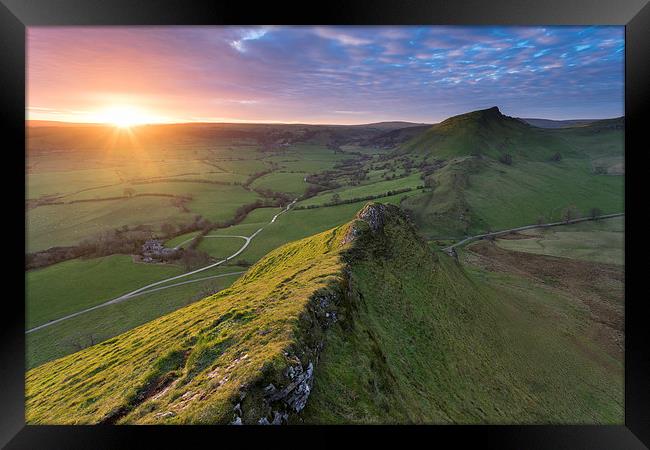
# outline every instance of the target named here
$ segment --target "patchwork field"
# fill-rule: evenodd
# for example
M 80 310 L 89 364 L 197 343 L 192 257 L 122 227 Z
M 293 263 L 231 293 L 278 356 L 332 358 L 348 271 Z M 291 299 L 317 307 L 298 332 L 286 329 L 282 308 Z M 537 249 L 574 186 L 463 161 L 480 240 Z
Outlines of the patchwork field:
M 527 230 L 512 236 L 496 240 L 496 245 L 507 250 L 544 255 L 561 257 L 612 264 L 624 265 L 624 217 L 607 219 L 537 230 Z
M 158 423 L 167 405 L 173 413 L 168 422 L 231 420 L 225 395 L 198 416 L 181 412 L 195 397 L 185 397 L 185 381 L 211 395 L 213 370 L 226 370 L 250 350 L 262 368 L 281 364 L 280 347 L 294 337 L 269 335 L 269 329 L 286 331 L 286 310 L 297 316 L 307 299 L 295 292 L 309 292 L 341 268 L 333 254 L 342 251 L 334 240 L 372 198 L 384 205 L 396 205 L 385 237 L 375 236 L 351 255 L 350 289 L 362 296 L 331 310 L 342 323 L 316 338 L 328 342 L 314 370 L 315 383 L 306 410 L 290 419 L 290 423 L 545 423 L 552 417 L 563 423 L 619 423 L 622 419 L 622 359 L 624 218 L 519 233 L 472 244 L 461 250 L 458 263 L 439 250 L 442 240 L 562 218 L 568 209 L 577 216 L 623 212 L 624 168 L 619 129 L 603 128 L 537 130 L 490 109 L 462 116 L 438 126 L 386 137 L 380 128 L 243 125 L 234 132 L 201 127 L 146 129 L 140 146 L 126 142 L 94 148 L 90 131 L 39 131 L 28 154 L 26 212 L 28 257 L 40 251 L 39 268 L 27 270 L 26 328 L 48 325 L 26 335 L 32 407 L 48 418 L 35 390 L 51 389 L 42 382 L 51 369 L 85 354 L 90 387 L 82 409 L 57 401 L 57 415 L 69 410 L 92 421 L 112 420 L 113 411 L 126 422 Z M 114 364 L 146 388 L 149 369 L 167 373 L 160 383 L 182 378 L 156 400 L 131 403 L 130 393 L 117 390 L 106 368 Z M 171 257 L 144 263 L 143 242 L 158 238 L 167 249 L 179 248 Z M 159 283 L 128 299 L 56 323 L 47 323 L 151 284 Z M 136 363 L 130 360 L 133 349 L 145 341 L 152 353 Z M 253 237 L 243 252 L 215 267 L 203 269 L 235 254 L 247 241 L 237 236 Z M 253 381 L 259 366 L 232 378 Z M 372 148 L 368 142 L 394 143 L 393 148 Z M 125 347 L 105 360 L 104 348 Z M 312 326 L 323 311 L 307 313 Z M 192 329 L 198 341 L 178 337 Z M 163 369 L 169 361 L 180 364 L 168 373 Z M 261 304 L 260 289 L 273 291 Z M 88 255 L 74 253 L 84 241 Z
M 236 265 L 208 270 L 194 278 L 199 278 L 232 273 L 236 274 L 181 285 L 135 297 L 126 301 L 101 308 L 42 329 L 26 335 L 26 368 L 36 367 L 48 361 L 59 358 L 108 339 L 169 313 L 227 287 L 235 281 L 245 269 Z M 61 299 L 51 297 L 53 302 Z

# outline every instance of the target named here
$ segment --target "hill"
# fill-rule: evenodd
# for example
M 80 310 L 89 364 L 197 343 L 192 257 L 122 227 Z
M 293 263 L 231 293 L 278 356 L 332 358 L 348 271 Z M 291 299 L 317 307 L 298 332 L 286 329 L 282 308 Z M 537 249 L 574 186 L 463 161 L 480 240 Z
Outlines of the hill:
M 458 236 L 476 231 L 484 231 L 534 223 L 542 219 L 560 219 L 563 210 L 574 206 L 584 215 L 593 207 L 617 213 L 623 210 L 623 178 L 610 176 L 623 174 L 623 122 L 620 118 L 594 122 L 581 127 L 545 129 L 532 126 L 519 119 L 505 116 L 495 107 L 449 118 L 394 150 L 391 156 L 396 162 L 405 157 L 423 167 L 436 167 L 425 175 L 425 182 L 432 190 L 406 199 L 402 206 L 410 210 L 421 230 L 429 236 Z
M 566 128 L 570 127 L 583 126 L 589 124 L 599 119 L 582 119 L 560 120 L 545 119 L 535 118 L 522 118 L 522 120 L 527 123 L 536 127 L 553 129 L 558 128 Z
M 398 207 L 373 203 L 366 205 L 350 223 L 283 246 L 269 253 L 228 289 L 99 344 L 28 371 L 26 382 L 26 417 L 29 424 L 142 423 L 329 423 L 334 422 L 397 423 L 547 423 L 619 423 L 622 419 L 622 385 L 615 370 L 606 370 L 589 356 L 595 351 L 591 343 L 571 343 L 576 325 L 566 321 L 568 328 L 557 327 L 558 317 L 530 313 L 533 305 L 560 302 L 551 292 L 522 294 L 520 290 L 496 290 L 465 270 L 453 259 L 430 250 Z
M 452 117 L 438 124 L 432 126 L 429 130 L 406 143 L 397 150 L 397 154 L 422 153 L 440 158 L 446 158 L 475 155 L 497 158 L 506 153 L 517 156 L 535 160 L 546 160 L 555 152 L 569 152 L 570 150 L 564 142 L 538 128 L 532 126 L 519 119 L 503 115 L 496 106 L 488 109 L 475 111 Z
M 421 134 L 430 128 L 430 125 L 414 125 L 406 127 L 394 129 L 371 138 L 361 143 L 361 145 L 376 148 L 393 148 L 408 141 Z

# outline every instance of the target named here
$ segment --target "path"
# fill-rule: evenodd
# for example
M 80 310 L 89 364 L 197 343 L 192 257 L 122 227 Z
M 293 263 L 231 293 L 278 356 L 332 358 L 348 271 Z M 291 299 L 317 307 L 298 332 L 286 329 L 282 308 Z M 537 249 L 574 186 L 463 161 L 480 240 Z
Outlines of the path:
M 575 219 L 564 221 L 541 224 L 530 225 L 519 227 L 493 232 L 468 237 L 456 243 L 441 249 L 449 254 L 452 254 L 453 249 L 466 243 L 473 240 L 482 239 L 486 237 L 494 237 L 519 231 L 538 228 L 544 228 L 556 226 L 572 224 L 580 222 L 610 218 L 624 216 L 624 213 L 614 213 L 616 214 L 600 215 L 602 216 Z
M 297 201 L 295 198 L 292 202 L 274 216 L 268 224 L 263 226 L 256 231 L 249 237 L 241 236 L 236 236 L 244 239 L 246 241 L 239 250 L 225 259 L 216 262 L 198 269 L 149 284 L 130 292 L 100 304 L 74 313 L 48 322 L 39 326 L 29 329 L 24 333 L 27 334 L 45 328 L 49 326 L 94 310 L 124 301 L 133 297 L 188 283 L 221 276 L 232 275 L 239 272 L 236 272 L 214 276 L 165 286 L 154 289 L 150 289 L 165 283 L 189 276 L 215 267 L 229 261 L 240 254 L 247 248 L 251 241 L 256 236 L 268 225 L 274 223 L 279 216 L 289 210 Z

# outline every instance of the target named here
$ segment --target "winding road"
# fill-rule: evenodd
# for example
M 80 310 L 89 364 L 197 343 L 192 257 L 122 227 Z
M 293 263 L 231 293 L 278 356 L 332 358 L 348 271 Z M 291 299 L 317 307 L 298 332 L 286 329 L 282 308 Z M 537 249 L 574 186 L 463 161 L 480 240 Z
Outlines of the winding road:
M 298 200 L 296 198 L 278 213 L 274 215 L 270 222 L 257 230 L 250 236 L 233 236 L 217 235 L 205 236 L 210 238 L 225 237 L 233 237 L 240 238 L 245 240 L 244 244 L 233 254 L 224 259 L 198 269 L 175 276 L 149 284 L 115 298 L 94 306 L 65 316 L 30 329 L 24 333 L 27 334 L 47 327 L 94 310 L 118 303 L 137 296 L 181 285 L 205 280 L 215 278 L 244 273 L 242 272 L 235 272 L 210 276 L 164 286 L 160 285 L 196 274 L 220 265 L 226 263 L 240 254 L 248 247 L 252 239 L 256 237 L 265 227 L 275 222 L 278 217 L 289 210 Z M 181 243 L 173 248 L 177 248 L 190 240 Z
M 442 249 L 445 253 L 452 254 L 454 248 L 458 247 L 468 242 L 489 237 L 494 237 L 507 234 L 514 232 L 538 228 L 546 228 L 556 226 L 572 224 L 580 222 L 604 219 L 623 216 L 626 215 L 623 213 L 614 213 L 616 214 L 600 215 L 602 216 L 575 219 L 564 221 L 541 224 L 537 224 L 524 226 L 488 233 L 467 237 L 456 243 Z

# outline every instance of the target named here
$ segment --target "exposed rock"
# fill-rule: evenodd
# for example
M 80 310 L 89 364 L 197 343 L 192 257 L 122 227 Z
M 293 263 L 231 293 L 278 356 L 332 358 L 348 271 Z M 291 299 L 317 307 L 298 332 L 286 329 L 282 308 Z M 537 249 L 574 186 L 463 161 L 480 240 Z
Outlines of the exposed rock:
M 237 416 L 231 423 L 231 425 L 243 425 L 241 417 Z
M 288 419 L 288 414 L 286 413 L 281 413 L 277 411 L 274 411 L 274 417 L 272 422 L 270 423 L 273 425 L 281 425 L 282 423 L 286 423 Z
M 383 228 L 385 218 L 386 206 L 380 203 L 368 203 L 357 215 L 358 218 L 367 222 L 373 232 L 377 232 Z
M 295 366 L 288 369 L 291 373 L 292 382 L 288 384 L 285 388 L 276 391 L 268 395 L 267 400 L 269 403 L 280 402 L 284 403 L 291 409 L 296 412 L 300 412 L 305 406 L 310 393 L 313 382 L 313 364 L 310 362 L 306 370 L 303 371 L 302 365 Z
M 266 417 L 262 417 L 264 418 L 259 419 L 258 424 L 259 425 L 269 425 L 271 424 Z

